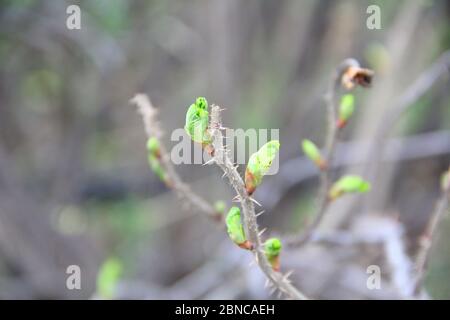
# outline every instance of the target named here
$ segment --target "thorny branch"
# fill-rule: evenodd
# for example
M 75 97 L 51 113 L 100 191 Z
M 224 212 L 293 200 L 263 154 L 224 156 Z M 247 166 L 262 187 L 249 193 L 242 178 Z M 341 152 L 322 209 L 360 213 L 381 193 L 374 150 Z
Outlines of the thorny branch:
M 237 193 L 238 200 L 241 204 L 243 212 L 243 222 L 246 234 L 248 238 L 253 245 L 253 251 L 257 264 L 261 270 L 266 276 L 275 289 L 277 289 L 291 299 L 307 299 L 306 296 L 296 289 L 290 282 L 287 276 L 273 270 L 263 251 L 263 245 L 260 236 L 260 231 L 258 227 L 253 200 L 247 193 L 244 182 L 230 158 L 227 150 L 223 143 L 222 126 L 220 111 L 220 106 L 213 105 L 211 112 L 211 122 L 210 131 L 213 138 L 213 144 L 215 151 L 214 159 L 216 164 L 221 168 L 228 178 L 229 182 Z
M 166 171 L 169 178 L 168 187 L 172 188 L 177 194 L 181 198 L 191 205 L 210 217 L 217 221 L 221 221 L 223 218 L 222 214 L 216 211 L 213 205 L 191 190 L 191 189 L 188 185 L 184 183 L 176 172 L 170 159 L 169 153 L 161 143 L 160 148 L 161 157 L 160 159 L 162 165 Z M 157 116 L 158 111 L 152 104 L 147 95 L 143 94 L 138 94 L 129 101 L 137 106 L 138 111 L 141 115 L 143 120 L 146 132 L 148 138 L 155 137 L 160 140 L 163 134 L 158 121 Z

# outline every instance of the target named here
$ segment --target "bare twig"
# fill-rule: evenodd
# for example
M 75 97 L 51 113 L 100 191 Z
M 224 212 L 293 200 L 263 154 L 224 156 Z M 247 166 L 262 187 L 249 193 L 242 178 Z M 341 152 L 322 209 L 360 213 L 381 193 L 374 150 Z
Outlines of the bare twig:
M 217 212 L 211 204 L 200 196 L 193 192 L 189 186 L 183 182 L 176 172 L 170 159 L 169 153 L 161 143 L 160 148 L 161 158 L 161 163 L 166 171 L 169 178 L 169 185 L 177 194 L 181 198 L 186 201 L 191 205 L 215 220 L 222 220 L 222 214 Z M 162 136 L 162 132 L 157 117 L 157 110 L 150 101 L 147 95 L 143 94 L 137 94 L 130 102 L 136 105 L 140 114 L 142 116 L 146 132 L 148 138 L 155 137 L 160 140 Z
M 420 249 L 417 255 L 416 264 L 416 269 L 417 277 L 414 289 L 414 294 L 419 295 L 423 287 L 423 283 L 426 272 L 427 267 L 433 240 L 438 226 L 444 215 L 448 211 L 449 195 L 449 190 L 444 190 L 440 198 L 436 201 L 435 207 L 425 231 L 423 235 L 420 239 Z
M 211 112 L 211 124 L 210 129 L 213 140 L 213 145 L 216 151 L 214 158 L 217 165 L 221 168 L 228 178 L 230 183 L 236 192 L 243 211 L 243 222 L 246 234 L 248 238 L 253 245 L 253 252 L 255 256 L 256 263 L 275 288 L 291 299 L 307 299 L 305 295 L 295 288 L 286 277 L 282 274 L 273 270 L 263 251 L 263 247 L 258 226 L 253 202 L 246 190 L 244 182 L 230 158 L 225 150 L 223 142 L 223 136 L 221 131 L 222 125 L 219 106 L 213 105 Z

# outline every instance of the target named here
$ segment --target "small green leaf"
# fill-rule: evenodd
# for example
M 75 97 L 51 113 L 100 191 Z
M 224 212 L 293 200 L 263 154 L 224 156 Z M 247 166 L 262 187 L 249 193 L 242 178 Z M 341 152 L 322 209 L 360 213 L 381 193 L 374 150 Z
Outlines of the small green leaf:
M 185 129 L 187 133 L 193 141 L 206 145 L 211 144 L 212 140 L 211 136 L 208 130 L 209 120 L 208 104 L 206 99 L 203 97 L 196 98 L 196 102 L 189 107 L 186 116 Z
M 365 180 L 359 176 L 353 175 L 348 175 L 341 178 L 336 182 L 334 184 L 331 188 L 329 194 L 329 199 L 333 200 L 345 194 L 350 193 L 364 193 L 370 191 L 370 183 Z
M 97 287 L 97 291 L 100 296 L 105 299 L 110 299 L 114 298 L 115 293 L 117 284 L 122 274 L 123 268 L 122 264 L 119 259 L 113 258 L 109 258 L 102 264 L 97 275 L 97 282 L 96 280 Z
M 314 162 L 316 166 L 318 166 L 321 170 L 325 168 L 326 166 L 325 162 L 322 157 L 320 152 L 316 145 L 310 140 L 306 139 L 305 138 L 302 142 L 302 147 L 303 151 L 308 158 Z
M 251 249 L 251 243 L 247 240 L 241 220 L 240 209 L 237 207 L 232 207 L 229 211 L 226 218 L 227 231 L 229 236 L 233 242 L 242 248 L 247 249 Z
M 245 174 L 245 183 L 247 191 L 251 195 L 257 187 L 261 184 L 263 176 L 268 172 L 271 166 L 273 161 L 278 153 L 280 146 L 279 140 L 272 140 L 263 145 L 259 150 L 250 156 L 247 166 Z
M 344 94 L 346 95 L 342 96 L 339 110 L 339 114 L 338 127 L 341 128 L 345 125 L 352 115 L 354 111 L 354 96 L 351 94 Z

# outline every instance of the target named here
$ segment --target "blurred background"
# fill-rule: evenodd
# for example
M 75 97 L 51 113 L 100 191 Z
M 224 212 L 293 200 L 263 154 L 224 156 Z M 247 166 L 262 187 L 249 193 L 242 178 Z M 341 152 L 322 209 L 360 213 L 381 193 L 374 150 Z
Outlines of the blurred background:
M 450 46 L 450 3 L 444 0 L 402 1 L 311 0 L 145 1 L 105 0 L 75 1 L 1 0 L 0 5 L 0 299 L 66 299 L 79 298 L 196 299 L 277 298 L 264 289 L 264 278 L 256 266 L 249 266 L 252 256 L 234 246 L 223 230 L 191 208 L 186 208 L 148 168 L 145 145 L 146 138 L 141 118 L 128 101 L 138 92 L 147 93 L 158 110 L 165 131 L 164 142 L 169 149 L 176 143 L 169 140 L 172 130 L 183 127 L 186 109 L 198 95 L 226 108 L 223 121 L 230 128 L 279 128 L 281 144 L 279 175 L 267 177 L 255 197 L 267 211 L 259 219 L 261 227 L 270 227 L 264 236 L 298 234 L 312 217 L 318 172 L 301 156 L 300 139 L 309 138 L 322 146 L 325 137 L 326 117 L 323 96 L 334 69 L 344 58 L 353 57 L 376 73 L 372 88 L 355 90 L 356 113 L 344 131 L 336 160 L 339 165 L 336 172 L 370 172 L 375 158 L 381 159 L 376 176 L 369 177 L 374 187 L 370 194 L 341 200 L 333 206 L 322 226 L 323 230 L 340 230 L 392 240 L 398 251 L 389 251 L 390 244 L 368 243 L 354 245 L 312 244 L 300 250 L 284 250 L 281 270 L 294 270 L 293 282 L 313 298 L 363 299 L 400 298 L 402 283 L 410 282 L 411 260 L 439 193 L 439 176 L 450 164 L 450 87 L 448 65 L 437 68 L 441 74 L 425 92 L 414 98 L 381 147 L 372 141 L 404 93 Z M 429 298 L 450 299 L 450 222 L 444 218 L 434 244 L 426 280 Z M 209 201 L 223 200 L 231 207 L 234 194 L 216 166 L 180 165 L 175 168 L 183 179 Z M 367 265 L 380 265 L 383 278 L 381 290 L 366 290 Z M 73 3 L 81 7 L 81 30 L 68 30 L 66 8 Z M 367 6 L 374 4 L 381 8 L 381 30 L 367 29 Z M 81 271 L 81 290 L 67 290 L 67 266 L 78 265 Z

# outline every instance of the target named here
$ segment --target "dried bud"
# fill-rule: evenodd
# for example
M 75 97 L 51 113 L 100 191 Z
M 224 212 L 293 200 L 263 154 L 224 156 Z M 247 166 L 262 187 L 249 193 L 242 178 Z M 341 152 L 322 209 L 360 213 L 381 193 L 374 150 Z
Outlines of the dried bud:
M 339 197 L 345 194 L 352 193 L 364 193 L 370 191 L 370 183 L 366 181 L 359 176 L 352 175 L 348 175 L 341 178 L 336 182 L 334 184 L 331 188 L 329 192 L 329 199 L 334 200 Z
M 355 85 L 359 85 L 365 88 L 370 87 L 374 74 L 373 70 L 362 68 L 358 66 L 349 66 L 343 74 L 341 80 L 342 85 L 348 90 L 353 89 Z
M 339 109 L 339 115 L 337 123 L 337 127 L 340 129 L 344 127 L 347 123 L 349 119 L 352 115 L 354 111 L 354 96 L 351 94 L 347 94 L 342 96 Z
M 268 172 L 271 166 L 273 161 L 278 153 L 280 145 L 279 140 L 272 140 L 263 145 L 256 153 L 252 154 L 249 159 L 247 167 L 245 173 L 245 183 L 246 189 L 249 195 L 253 194 L 256 188 L 261 184 L 263 176 Z
M 247 240 L 241 220 L 240 209 L 237 207 L 232 207 L 229 211 L 226 218 L 227 232 L 232 241 L 240 247 L 247 250 L 253 250 L 253 245 Z
M 324 159 L 323 159 L 319 150 L 315 144 L 310 140 L 306 139 L 305 138 L 302 142 L 302 147 L 303 151 L 308 158 L 312 160 L 319 169 L 322 170 L 326 169 L 326 163 Z
M 282 244 L 280 240 L 277 238 L 269 238 L 265 243 L 265 254 L 274 271 L 279 271 L 280 269 L 280 265 L 279 256 L 282 248 Z

